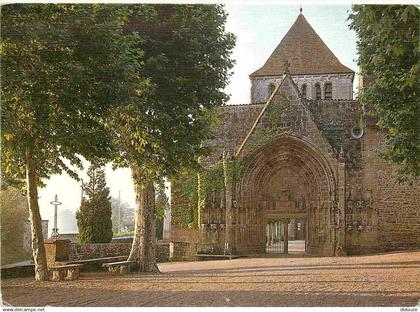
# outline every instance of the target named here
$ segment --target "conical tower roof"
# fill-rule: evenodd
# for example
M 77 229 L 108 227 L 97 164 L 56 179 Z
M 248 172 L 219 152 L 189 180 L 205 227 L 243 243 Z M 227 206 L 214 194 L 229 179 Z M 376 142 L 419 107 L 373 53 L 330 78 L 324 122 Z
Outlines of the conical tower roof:
M 337 58 L 321 39 L 302 14 L 299 14 L 297 19 L 263 66 L 259 69 L 250 75 L 251 77 L 260 76 L 277 76 L 282 75 L 285 71 L 285 62 L 289 63 L 289 70 L 291 75 L 318 74 L 347 73 L 354 73 L 354 71 L 341 64 Z

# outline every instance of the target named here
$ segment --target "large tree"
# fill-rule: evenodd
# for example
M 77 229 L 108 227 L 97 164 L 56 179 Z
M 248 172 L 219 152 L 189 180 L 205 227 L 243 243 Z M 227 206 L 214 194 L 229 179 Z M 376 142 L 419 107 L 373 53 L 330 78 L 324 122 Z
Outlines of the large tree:
M 358 38 L 357 44 L 359 56 L 359 64 L 366 82 L 361 93 L 360 97 L 368 110 L 372 111 L 379 120 L 378 125 L 387 132 L 386 148 L 383 152 L 383 156 L 399 165 L 399 178 L 420 177 L 420 132 L 419 123 L 420 119 L 419 80 L 420 65 L 419 61 L 420 51 L 420 15 L 419 8 L 413 5 L 353 5 L 353 12 L 350 16 L 351 23 L 350 27 L 356 31 Z
M 2 40 L 1 47 L 2 69 L 1 73 L 2 123 L 1 143 L 2 147 L 2 181 L 7 184 L 25 182 L 32 229 L 35 276 L 36 280 L 48 280 L 48 275 L 38 202 L 37 188 L 42 185 L 42 181 L 54 174 L 59 174 L 64 171 L 77 178 L 76 174 L 67 164 L 82 168 L 81 155 L 90 160 L 110 157 L 110 147 L 108 137 L 103 125 L 103 120 L 110 108 L 116 105 L 122 105 L 132 92 L 138 92 L 141 85 L 139 71 L 141 55 L 138 46 L 138 34 L 123 32 L 130 9 L 126 6 L 102 5 L 44 4 L 15 4 L 2 6 L 1 15 Z
M 77 224 L 79 229 L 79 239 L 81 243 L 107 243 L 111 241 L 113 236 L 111 216 L 112 212 L 110 197 L 109 195 L 110 191 L 106 184 L 105 168 L 94 165 L 90 165 L 88 172 L 89 181 L 83 185 L 84 193 L 86 195 L 82 198 L 82 202 L 80 208 L 76 213 Z
M 194 166 L 198 157 L 204 154 L 205 150 L 201 143 L 209 137 L 209 126 L 211 122 L 212 109 L 225 103 L 227 97 L 222 90 L 228 84 L 229 72 L 233 65 L 230 55 L 234 46 L 234 35 L 225 31 L 226 13 L 221 5 L 136 5 L 127 30 L 138 32 L 143 39 L 139 47 L 144 53 L 141 75 L 148 78 L 149 84 L 148 92 L 133 100 L 132 104 L 117 109 L 110 124 L 121 153 L 116 159 L 117 165 L 131 167 L 136 195 L 136 207 L 135 230 L 133 244 L 129 259 L 138 261 L 141 271 L 158 272 L 155 256 L 156 225 L 155 210 L 155 183 L 162 181 L 163 177 L 172 177 L 183 167 Z M 148 18 L 143 17 L 148 11 Z

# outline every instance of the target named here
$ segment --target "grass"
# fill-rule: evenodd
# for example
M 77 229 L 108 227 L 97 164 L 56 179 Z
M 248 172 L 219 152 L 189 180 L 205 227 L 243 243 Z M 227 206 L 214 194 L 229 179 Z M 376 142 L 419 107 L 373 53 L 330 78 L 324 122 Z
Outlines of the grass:
M 134 235 L 134 231 L 127 231 L 123 232 L 115 233 L 113 236 L 114 238 L 126 236 L 132 236 Z

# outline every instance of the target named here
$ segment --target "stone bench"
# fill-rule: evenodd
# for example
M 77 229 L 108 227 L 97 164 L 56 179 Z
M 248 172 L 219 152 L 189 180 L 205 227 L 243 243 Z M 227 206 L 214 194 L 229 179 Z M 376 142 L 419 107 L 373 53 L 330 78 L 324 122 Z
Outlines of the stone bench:
M 103 267 L 108 268 L 109 272 L 116 274 L 124 274 L 131 273 L 131 267 L 137 262 L 133 261 L 119 261 L 121 262 L 116 262 L 106 263 L 102 264 Z
M 65 279 L 68 280 L 75 280 L 79 278 L 80 274 L 80 268 L 84 265 L 80 264 L 69 264 L 67 265 L 60 265 L 52 266 L 48 269 L 52 272 L 52 281 L 61 281 Z
M 101 264 L 108 263 L 121 261 L 125 261 L 127 259 L 128 255 L 124 255 L 126 256 L 117 256 L 109 257 L 97 258 L 80 260 L 76 260 L 66 261 L 65 264 L 83 264 L 83 267 L 81 268 L 81 272 L 92 272 L 105 270 L 104 269 Z

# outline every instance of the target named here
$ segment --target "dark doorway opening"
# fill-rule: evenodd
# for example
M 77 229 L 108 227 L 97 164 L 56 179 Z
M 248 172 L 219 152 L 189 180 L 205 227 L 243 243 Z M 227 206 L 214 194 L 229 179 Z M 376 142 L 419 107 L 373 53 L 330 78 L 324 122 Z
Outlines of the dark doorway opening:
M 278 220 L 272 220 L 266 223 L 266 245 L 265 252 L 271 254 L 279 254 L 304 255 L 306 250 L 306 229 L 307 227 L 306 220 L 302 219 L 280 219 Z
M 284 252 L 284 223 L 279 220 L 271 220 L 273 221 L 269 221 L 266 225 L 266 253 L 277 254 L 283 254 Z
M 289 233 L 288 250 L 288 254 L 298 255 L 301 254 L 305 254 L 306 250 L 306 219 L 292 219 L 289 224 Z

